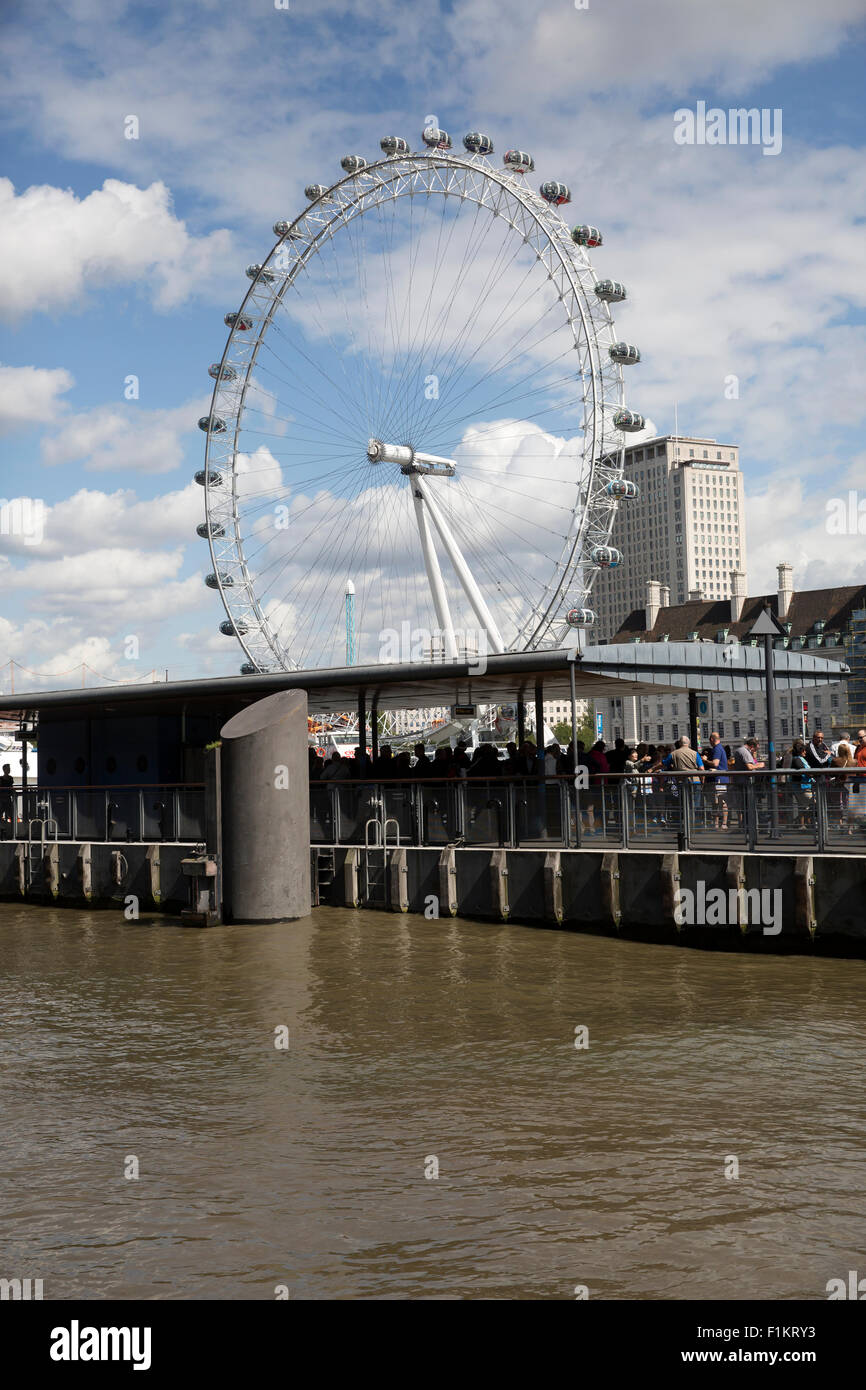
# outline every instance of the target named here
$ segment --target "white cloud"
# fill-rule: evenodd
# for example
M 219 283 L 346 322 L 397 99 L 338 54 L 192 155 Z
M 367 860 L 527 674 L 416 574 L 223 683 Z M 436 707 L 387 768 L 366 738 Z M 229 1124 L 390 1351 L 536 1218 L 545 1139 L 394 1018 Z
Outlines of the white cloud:
M 137 471 L 156 474 L 176 469 L 183 461 L 182 436 L 195 428 L 197 418 L 209 411 L 209 398 L 203 397 L 179 407 L 163 410 L 145 410 L 133 403 L 97 407 L 68 418 L 56 433 L 42 440 L 42 458 L 47 465 L 55 465 L 81 460 L 88 471 Z
M 53 313 L 80 303 L 86 292 L 120 284 L 145 285 L 158 309 L 166 310 L 183 302 L 231 257 L 232 237 L 225 229 L 199 238 L 189 233 L 185 223 L 174 215 L 169 190 L 159 181 L 144 189 L 110 178 L 101 187 L 81 200 L 70 190 L 36 185 L 17 195 L 10 179 L 0 179 L 0 301 L 2 316 L 11 322 L 37 311 Z
M 0 365 L 0 435 L 36 424 L 43 424 L 55 419 L 60 404 L 58 397 L 71 389 L 74 383 L 71 373 L 65 369 L 44 369 L 31 366 L 19 367 Z

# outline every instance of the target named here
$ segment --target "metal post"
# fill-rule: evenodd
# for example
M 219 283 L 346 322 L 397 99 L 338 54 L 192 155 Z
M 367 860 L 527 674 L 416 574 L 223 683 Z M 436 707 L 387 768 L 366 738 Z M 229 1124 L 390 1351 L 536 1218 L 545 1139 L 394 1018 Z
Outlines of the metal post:
M 361 691 L 358 697 L 358 753 L 361 760 L 359 770 L 359 776 L 366 771 L 366 728 L 367 722 L 365 693 Z
M 699 738 L 697 704 L 697 692 L 690 690 L 688 698 L 689 702 L 689 723 L 690 739 L 692 748 L 699 752 Z
M 379 755 L 378 730 L 378 707 L 374 698 L 371 708 L 371 754 L 374 767 Z
M 517 701 L 517 734 L 518 748 L 525 742 L 525 704 L 521 701 Z
M 538 681 L 535 687 L 535 713 L 537 756 L 539 774 L 543 774 L 544 756 L 544 726 L 543 703 L 543 682 Z
M 777 765 L 774 734 L 775 722 L 775 693 L 774 682 L 773 637 L 768 633 L 764 637 L 766 704 L 768 735 L 768 768 L 774 773 Z M 769 776 L 769 789 L 771 824 L 771 839 L 777 839 L 779 831 L 777 792 L 777 780 L 775 776 Z

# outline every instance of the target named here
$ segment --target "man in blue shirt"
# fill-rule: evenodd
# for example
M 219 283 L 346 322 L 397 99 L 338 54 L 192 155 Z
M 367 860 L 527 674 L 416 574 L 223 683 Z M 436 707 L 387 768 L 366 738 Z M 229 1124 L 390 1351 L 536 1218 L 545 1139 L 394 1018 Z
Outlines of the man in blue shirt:
M 724 775 L 728 770 L 727 756 L 718 732 L 712 732 L 710 736 L 711 755 L 708 766 L 713 769 L 711 786 L 715 812 L 715 829 L 728 830 L 728 809 L 727 794 L 730 779 Z

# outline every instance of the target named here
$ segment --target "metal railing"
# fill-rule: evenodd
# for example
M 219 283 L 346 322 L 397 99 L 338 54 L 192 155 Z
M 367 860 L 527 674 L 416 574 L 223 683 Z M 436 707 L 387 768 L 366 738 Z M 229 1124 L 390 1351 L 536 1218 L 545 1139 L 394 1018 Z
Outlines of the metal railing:
M 143 842 L 200 843 L 205 840 L 205 791 L 203 785 L 187 783 L 131 786 L 0 789 L 0 840 L 29 841 L 31 823 L 53 823 L 52 839 L 74 842 Z
M 721 776 L 668 771 L 646 774 L 606 774 L 578 787 L 573 776 L 486 779 L 469 777 L 442 781 L 349 779 L 310 783 L 311 844 L 365 845 L 370 822 L 396 822 L 400 845 L 485 847 L 731 849 L 753 852 L 831 852 L 866 853 L 866 767 L 861 774 L 820 769 L 743 772 L 731 770 Z

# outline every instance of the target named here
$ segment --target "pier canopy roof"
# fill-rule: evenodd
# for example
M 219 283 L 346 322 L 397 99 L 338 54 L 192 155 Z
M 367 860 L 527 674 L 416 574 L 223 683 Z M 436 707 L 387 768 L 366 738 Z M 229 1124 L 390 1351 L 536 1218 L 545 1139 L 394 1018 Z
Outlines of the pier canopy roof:
M 700 642 L 632 643 L 587 647 L 581 652 L 565 649 L 483 656 L 450 662 L 427 661 L 127 685 L 60 691 L 39 691 L 0 696 L 0 715 L 41 716 L 48 719 L 216 710 L 230 713 L 280 689 L 306 689 L 310 714 L 356 707 L 360 700 L 384 710 L 472 703 L 482 704 L 531 703 L 540 684 L 546 700 L 569 699 L 572 666 L 578 697 L 594 699 L 690 690 L 711 693 L 760 692 L 764 686 L 764 647 Z M 777 649 L 773 653 L 775 685 L 780 690 L 833 686 L 849 676 L 846 664 L 803 652 Z

